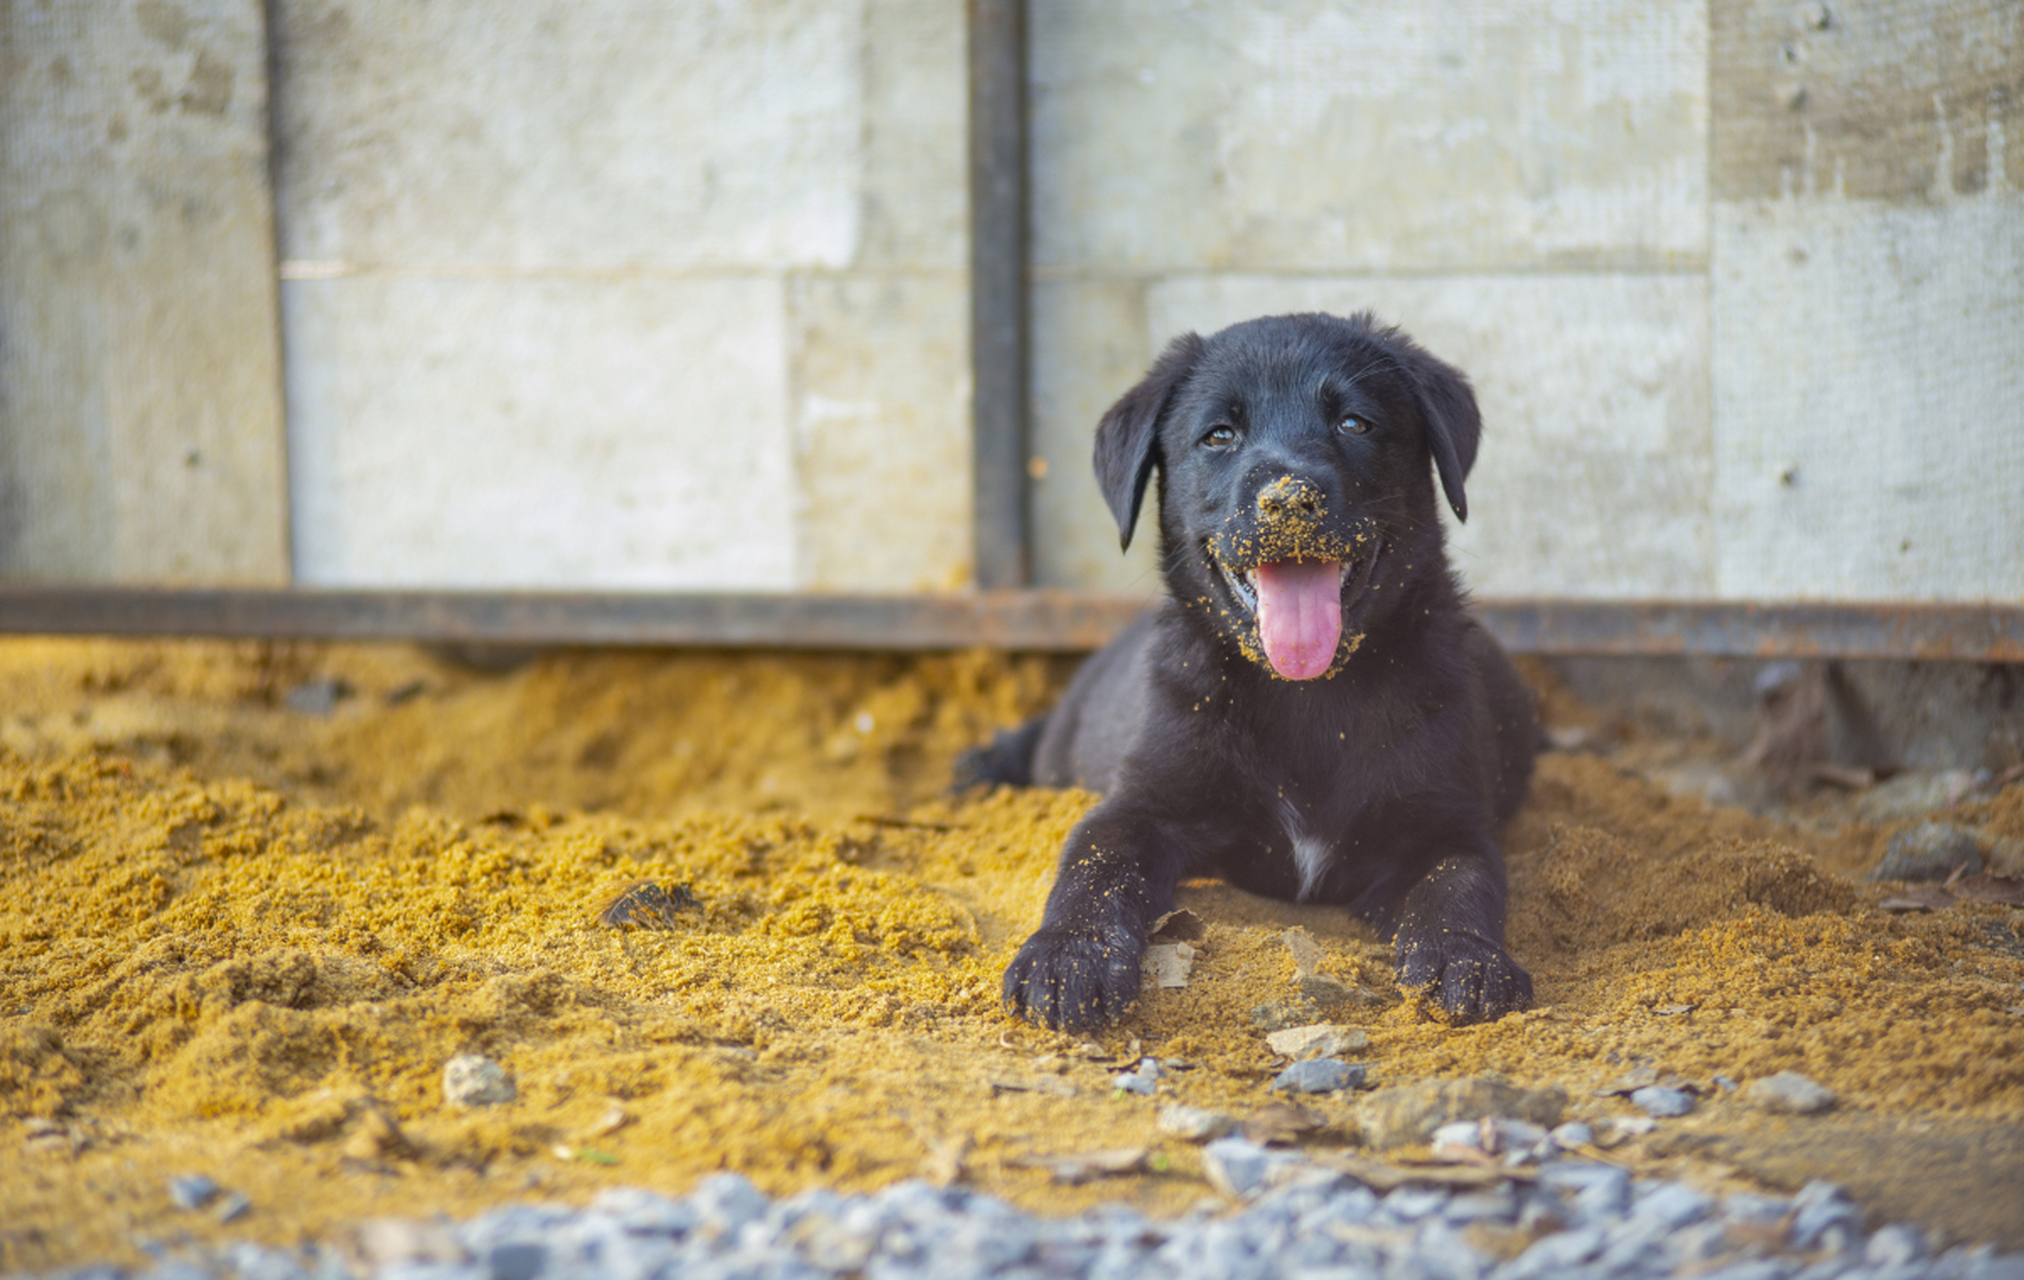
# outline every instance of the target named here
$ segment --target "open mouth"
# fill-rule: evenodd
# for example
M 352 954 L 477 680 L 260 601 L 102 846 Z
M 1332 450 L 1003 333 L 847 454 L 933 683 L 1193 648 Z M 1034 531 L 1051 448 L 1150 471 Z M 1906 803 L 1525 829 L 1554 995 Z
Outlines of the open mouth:
M 1213 556 L 1234 597 L 1255 619 L 1266 659 L 1277 674 L 1291 680 L 1310 680 L 1326 673 L 1333 667 L 1342 632 L 1344 614 L 1368 582 L 1380 551 L 1376 548 L 1359 560 L 1290 559 L 1265 562 L 1237 572 Z

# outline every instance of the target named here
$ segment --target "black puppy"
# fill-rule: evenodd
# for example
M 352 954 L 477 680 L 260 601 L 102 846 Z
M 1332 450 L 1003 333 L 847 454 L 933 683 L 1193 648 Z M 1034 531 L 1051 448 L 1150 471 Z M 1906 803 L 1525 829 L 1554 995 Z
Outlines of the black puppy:
M 1530 1003 L 1531 980 L 1502 947 L 1506 881 L 1496 833 L 1524 796 L 1539 738 L 1530 697 L 1496 642 L 1469 617 L 1446 561 L 1428 459 L 1457 518 L 1467 517 L 1463 483 L 1476 454 L 1481 421 L 1466 377 L 1372 318 L 1306 314 L 1259 319 L 1173 342 L 1144 379 L 1105 414 L 1096 432 L 1095 473 L 1127 546 L 1149 478 L 1160 471 L 1159 521 L 1168 598 L 1085 664 L 1056 710 L 970 754 L 966 769 L 978 780 L 1092 787 L 1106 796 L 1069 835 L 1042 923 L 1005 972 L 1007 1008 L 1058 1029 L 1089 1029 L 1113 1021 L 1136 999 L 1148 926 L 1171 905 L 1180 879 L 1213 873 L 1246 890 L 1292 901 L 1340 903 L 1392 935 L 1400 983 L 1427 990 L 1459 1019 L 1490 1018 Z

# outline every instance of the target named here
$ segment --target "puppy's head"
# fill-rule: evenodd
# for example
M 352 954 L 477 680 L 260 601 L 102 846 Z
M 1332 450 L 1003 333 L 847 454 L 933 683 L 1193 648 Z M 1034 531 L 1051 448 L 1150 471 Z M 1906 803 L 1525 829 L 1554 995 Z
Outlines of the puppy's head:
M 1286 680 L 1309 680 L 1338 671 L 1367 630 L 1412 581 L 1446 572 L 1429 464 L 1457 518 L 1466 518 L 1464 482 L 1475 456 L 1481 421 L 1466 377 L 1372 317 L 1307 314 L 1261 318 L 1227 328 L 1206 339 L 1191 333 L 1173 341 L 1144 379 L 1107 411 L 1097 431 L 1095 463 L 1099 484 L 1128 546 L 1149 478 L 1159 469 L 1163 560 L 1169 589 L 1251 658 Z

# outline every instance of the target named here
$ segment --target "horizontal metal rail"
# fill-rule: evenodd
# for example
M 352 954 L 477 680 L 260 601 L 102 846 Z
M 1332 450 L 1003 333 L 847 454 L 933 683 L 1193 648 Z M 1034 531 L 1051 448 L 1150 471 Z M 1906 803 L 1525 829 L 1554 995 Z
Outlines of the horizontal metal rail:
M 978 646 L 1030 651 L 1078 652 L 1098 647 L 1149 603 L 1145 596 L 1042 589 L 939 595 L 685 594 L 561 592 L 151 588 L 0 585 L 0 633 L 418 640 L 436 642 L 824 649 L 942 650 Z M 1485 624 L 1512 652 L 1551 655 L 1957 660 L 2024 663 L 2024 604 L 1768 603 L 1484 599 L 1474 605 Z

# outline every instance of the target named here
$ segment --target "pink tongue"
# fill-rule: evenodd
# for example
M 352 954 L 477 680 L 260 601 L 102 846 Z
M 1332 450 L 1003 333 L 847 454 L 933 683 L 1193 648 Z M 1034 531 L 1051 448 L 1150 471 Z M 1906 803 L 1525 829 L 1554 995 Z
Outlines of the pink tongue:
M 1272 669 L 1289 680 L 1308 680 L 1324 674 L 1333 663 L 1341 632 L 1340 562 L 1334 561 L 1308 562 L 1285 561 L 1261 564 L 1257 569 L 1259 630 Z

